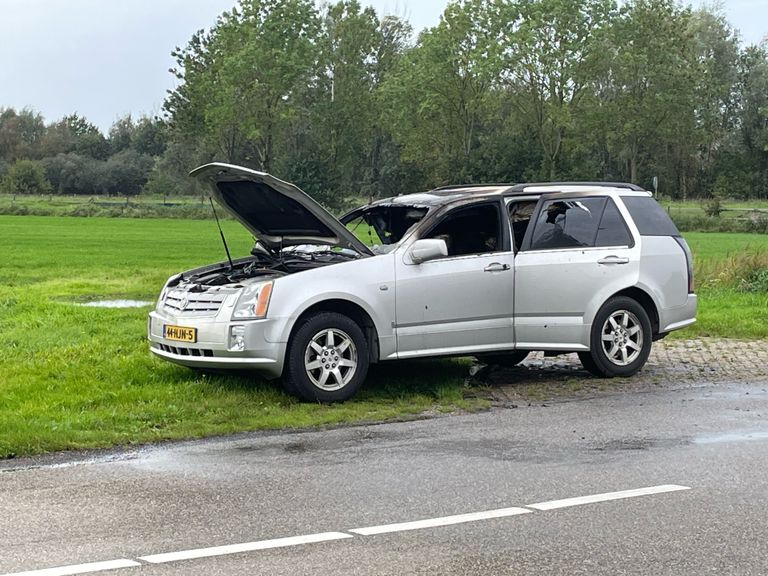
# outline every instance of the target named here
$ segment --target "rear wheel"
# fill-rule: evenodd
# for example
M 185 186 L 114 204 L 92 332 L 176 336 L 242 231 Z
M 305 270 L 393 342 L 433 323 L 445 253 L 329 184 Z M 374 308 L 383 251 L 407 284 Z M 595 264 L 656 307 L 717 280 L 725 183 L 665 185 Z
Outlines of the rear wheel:
M 636 301 L 627 297 L 620 296 L 609 299 L 598 312 L 592 325 L 589 353 L 581 352 L 579 356 L 585 368 L 593 374 L 600 377 L 630 376 L 640 370 L 646 362 L 651 350 L 652 340 L 650 320 L 644 308 Z
M 512 367 L 517 365 L 525 359 L 530 352 L 526 350 L 518 350 L 516 351 L 512 351 L 508 353 L 501 353 L 477 356 L 478 361 L 488 364 L 498 365 L 504 367 Z
M 348 317 L 334 312 L 320 312 L 307 318 L 294 334 L 288 349 L 286 371 L 283 378 L 283 384 L 286 391 L 306 401 L 321 402 L 340 402 L 346 400 L 355 394 L 364 380 L 368 369 L 368 344 L 360 327 Z

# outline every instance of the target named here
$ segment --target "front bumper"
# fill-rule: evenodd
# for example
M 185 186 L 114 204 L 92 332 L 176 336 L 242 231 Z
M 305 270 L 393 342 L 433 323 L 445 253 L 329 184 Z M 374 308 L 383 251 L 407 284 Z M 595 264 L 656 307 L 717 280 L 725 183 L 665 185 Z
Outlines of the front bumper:
M 181 365 L 196 368 L 250 370 L 258 372 L 269 378 L 279 378 L 282 373 L 287 343 L 267 341 L 266 336 L 276 328 L 276 321 L 269 319 L 245 321 L 218 321 L 213 317 L 201 317 L 169 316 L 154 311 L 149 313 L 148 324 L 148 336 L 150 343 L 150 351 L 159 358 Z M 197 341 L 193 343 L 174 341 L 163 337 L 163 325 L 183 326 L 196 329 Z M 244 340 L 244 349 L 237 351 L 230 348 L 230 335 L 232 326 L 241 326 Z

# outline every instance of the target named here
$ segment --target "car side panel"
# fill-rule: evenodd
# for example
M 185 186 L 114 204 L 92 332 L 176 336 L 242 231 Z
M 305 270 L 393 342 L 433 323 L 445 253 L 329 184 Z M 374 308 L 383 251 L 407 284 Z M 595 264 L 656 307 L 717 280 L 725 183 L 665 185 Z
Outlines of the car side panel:
M 513 304 L 513 272 L 514 254 L 510 252 L 494 252 L 437 259 L 419 264 L 410 264 L 403 259 L 396 260 L 397 289 L 397 324 L 398 358 L 434 355 L 465 354 L 489 350 L 514 349 L 512 320 Z
M 675 239 L 669 236 L 642 236 L 642 242 L 640 276 L 638 280 L 638 286 L 650 294 L 656 304 L 659 315 L 659 331 L 664 332 L 694 323 L 697 304 L 696 295 L 688 294 L 687 269 L 685 255 Z
M 286 343 L 297 319 L 309 308 L 321 302 L 334 299 L 344 300 L 354 303 L 367 312 L 375 326 L 379 340 L 380 359 L 396 357 L 396 342 L 392 325 L 395 315 L 394 254 L 386 254 L 318 268 L 276 279 L 269 307 L 268 317 L 278 320 L 274 325 L 280 328 L 266 334 L 268 341 Z
M 610 247 L 549 250 L 538 250 L 518 253 L 515 260 L 515 328 L 516 346 L 521 349 L 548 350 L 587 350 L 589 346 L 591 324 L 598 310 L 613 294 L 636 284 L 639 276 L 639 263 L 640 251 L 637 245 L 632 248 Z M 629 259 L 625 264 L 601 264 L 597 261 L 612 256 Z

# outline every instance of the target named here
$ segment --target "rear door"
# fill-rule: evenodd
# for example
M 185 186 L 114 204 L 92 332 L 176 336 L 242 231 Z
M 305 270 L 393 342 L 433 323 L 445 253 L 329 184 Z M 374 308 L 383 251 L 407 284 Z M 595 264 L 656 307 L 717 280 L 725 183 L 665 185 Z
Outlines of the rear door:
M 610 197 L 581 193 L 567 196 L 561 194 L 542 197 L 515 260 L 515 307 L 514 318 L 517 348 L 560 350 L 588 349 L 591 321 L 602 303 L 614 293 L 635 283 L 639 273 L 639 250 L 616 204 Z

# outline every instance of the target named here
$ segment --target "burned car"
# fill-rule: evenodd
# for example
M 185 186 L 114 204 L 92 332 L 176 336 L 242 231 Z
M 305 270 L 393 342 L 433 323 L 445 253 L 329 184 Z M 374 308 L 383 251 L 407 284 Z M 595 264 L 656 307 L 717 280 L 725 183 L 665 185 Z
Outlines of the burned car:
M 256 243 L 248 256 L 217 263 L 177 274 L 167 281 L 147 322 L 151 351 L 159 357 L 192 368 L 252 370 L 270 378 L 281 378 L 285 390 L 307 401 L 344 401 L 361 388 L 371 363 L 419 357 L 476 356 L 484 361 L 510 365 L 522 361 L 530 351 L 577 352 L 586 369 L 599 377 L 628 376 L 640 370 L 647 360 L 653 341 L 695 322 L 696 305 L 690 251 L 671 220 L 649 193 L 634 185 L 607 183 L 564 183 L 452 186 L 375 201 L 337 219 L 295 186 L 262 172 L 216 162 L 196 169 L 191 174 L 209 183 L 212 198 L 252 233 Z

